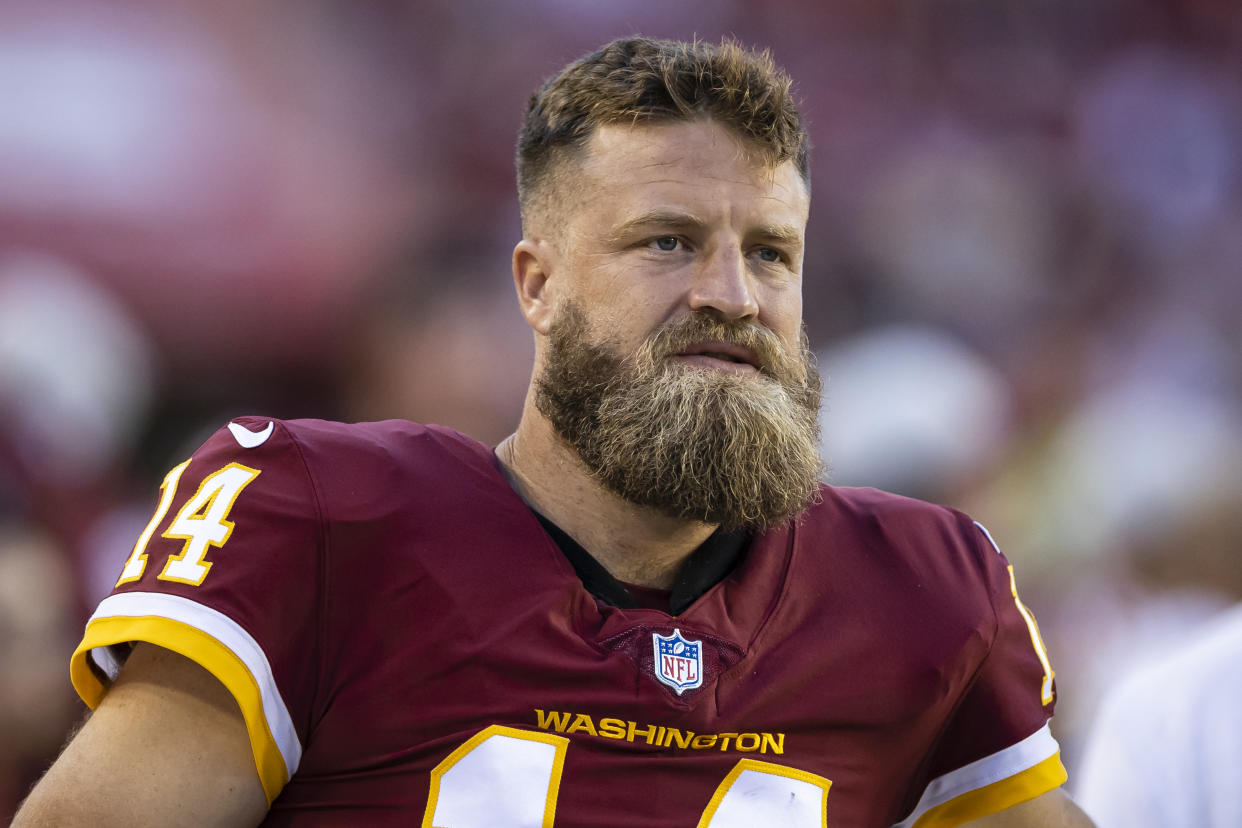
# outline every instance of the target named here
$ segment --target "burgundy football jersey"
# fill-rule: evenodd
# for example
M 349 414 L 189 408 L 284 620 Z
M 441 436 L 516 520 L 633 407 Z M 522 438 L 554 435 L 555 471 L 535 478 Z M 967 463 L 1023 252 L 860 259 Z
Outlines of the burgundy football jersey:
M 398 421 L 357 425 L 245 417 L 231 423 L 166 477 L 155 514 L 126 563 L 117 587 L 92 616 L 72 663 L 73 684 L 89 706 L 97 705 L 132 641 L 146 641 L 180 652 L 213 672 L 235 696 L 247 722 L 258 772 L 271 804 L 267 825 L 419 825 L 438 828 L 785 828 L 955 825 L 1056 788 L 1066 777 L 1047 725 L 1054 703 L 1053 676 L 1033 618 L 1018 599 L 1009 566 L 981 528 L 959 512 L 871 490 L 823 487 L 822 500 L 789 527 L 756 536 L 737 568 L 681 613 L 617 608 L 592 597 L 533 512 L 509 486 L 491 449 L 450 430 Z

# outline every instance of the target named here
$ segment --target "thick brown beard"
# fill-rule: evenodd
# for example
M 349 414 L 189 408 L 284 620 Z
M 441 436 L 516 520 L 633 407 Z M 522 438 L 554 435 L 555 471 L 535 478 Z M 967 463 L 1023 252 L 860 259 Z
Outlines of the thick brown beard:
M 657 330 L 629 359 L 619 356 L 606 344 L 591 342 L 584 314 L 573 304 L 567 305 L 549 331 L 545 367 L 536 385 L 536 406 L 605 488 L 633 503 L 653 508 L 674 517 L 701 521 L 728 529 L 763 529 L 779 525 L 803 511 L 817 496 L 822 463 L 819 452 L 819 412 L 822 384 L 803 334 L 797 357 L 790 357 L 774 333 L 752 324 L 723 319 L 713 312 L 703 312 Z M 759 355 L 760 374 L 747 376 L 699 368 L 669 359 L 691 343 L 720 340 L 748 347 Z

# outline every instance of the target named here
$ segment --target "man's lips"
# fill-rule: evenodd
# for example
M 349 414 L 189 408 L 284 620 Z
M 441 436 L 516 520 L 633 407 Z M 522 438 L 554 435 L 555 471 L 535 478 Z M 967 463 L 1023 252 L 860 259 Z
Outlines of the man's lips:
M 751 349 L 736 344 L 719 341 L 709 342 L 695 343 L 681 350 L 675 356 L 695 364 L 714 369 L 747 374 L 759 371 L 759 356 Z

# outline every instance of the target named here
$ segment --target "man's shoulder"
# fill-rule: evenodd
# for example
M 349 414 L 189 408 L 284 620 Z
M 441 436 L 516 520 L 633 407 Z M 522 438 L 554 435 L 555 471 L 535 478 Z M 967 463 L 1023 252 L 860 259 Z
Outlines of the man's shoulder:
M 260 470 L 279 471 L 284 477 L 309 481 L 315 499 L 332 515 L 360 513 L 374 516 L 411 502 L 424 502 L 436 491 L 448 495 L 468 487 L 473 490 L 504 483 L 491 448 L 451 429 L 435 425 L 424 425 L 404 420 L 352 423 L 313 419 L 279 419 L 261 416 L 241 416 L 233 419 L 213 435 L 196 455 L 209 460 L 208 466 L 218 466 L 230 461 Z
M 390 450 L 432 453 L 439 451 L 468 451 L 479 455 L 491 452 L 486 446 L 459 432 L 444 426 L 423 424 L 401 419 L 351 423 L 319 419 L 279 419 L 251 416 L 235 418 L 232 422 L 249 424 L 272 422 L 289 433 L 301 446 L 325 450 L 363 451 L 368 450 Z
M 411 470 L 433 468 L 439 470 L 457 465 L 493 465 L 492 452 L 489 447 L 447 427 L 421 424 L 405 420 L 392 420 L 352 423 L 315 419 L 282 419 L 249 415 L 234 418 L 212 439 L 221 440 L 234 450 L 240 446 L 243 455 L 261 457 L 262 449 L 270 446 L 272 454 L 285 452 L 301 458 L 315 476 L 324 473 L 336 474 L 350 467 L 368 467 Z
M 794 529 L 799 548 L 811 554 L 809 559 L 834 568 L 848 566 L 891 573 L 900 569 L 914 574 L 920 583 L 953 584 L 959 589 L 969 582 L 982 587 L 996 551 L 984 529 L 965 514 L 953 508 L 875 489 L 822 485 L 816 503 L 797 519 Z
M 838 528 L 845 524 L 851 524 L 861 527 L 881 528 L 887 532 L 904 531 L 922 532 L 938 527 L 961 529 L 973 525 L 973 521 L 964 514 L 953 508 L 878 489 L 865 487 L 847 487 L 821 484 L 817 500 L 801 518 L 799 522 Z

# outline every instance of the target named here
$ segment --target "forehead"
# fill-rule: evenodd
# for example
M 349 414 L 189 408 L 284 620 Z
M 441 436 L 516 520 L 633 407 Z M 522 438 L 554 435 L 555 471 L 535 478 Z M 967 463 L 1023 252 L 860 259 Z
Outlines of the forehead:
M 785 222 L 805 224 L 809 209 L 809 193 L 792 160 L 772 166 L 758 151 L 727 128 L 707 119 L 687 122 L 602 126 L 595 131 L 579 164 L 580 184 L 588 201 L 602 212 L 613 213 L 648 207 L 653 202 L 667 202 L 669 207 L 717 208 L 756 213 L 756 218 L 779 218 Z

